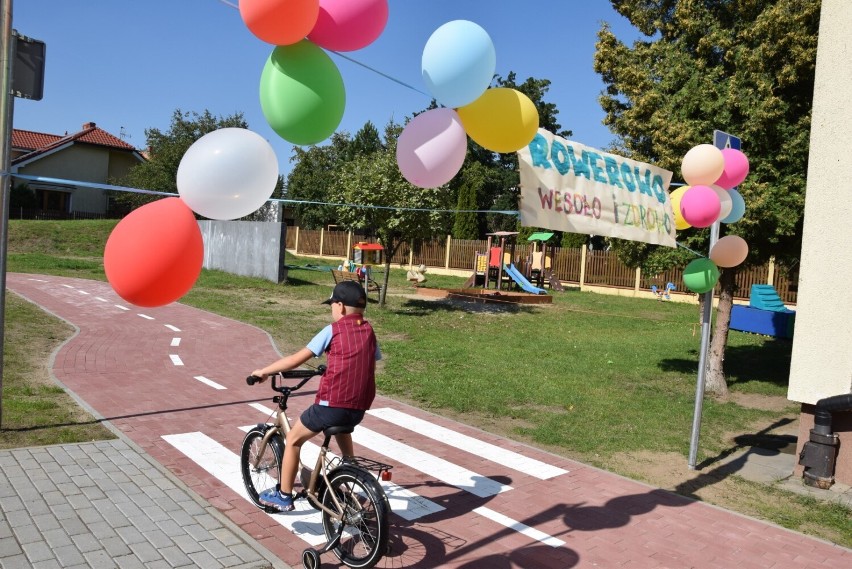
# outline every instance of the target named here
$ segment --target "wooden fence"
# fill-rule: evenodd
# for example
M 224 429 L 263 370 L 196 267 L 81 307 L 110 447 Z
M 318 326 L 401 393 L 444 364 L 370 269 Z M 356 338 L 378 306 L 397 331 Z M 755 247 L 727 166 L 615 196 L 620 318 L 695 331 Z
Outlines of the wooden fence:
M 585 251 L 581 248 L 557 248 L 553 252 L 552 268 L 556 277 L 566 283 L 632 289 L 648 290 L 654 285 L 662 289 L 670 282 L 680 289 L 683 282 L 683 268 L 676 268 L 654 275 L 649 275 L 628 267 L 611 251 Z M 400 267 L 422 264 L 426 266 L 472 272 L 476 252 L 486 252 L 487 240 L 456 240 L 448 236 L 401 246 L 392 258 L 391 263 Z M 333 230 L 304 230 L 297 227 L 288 227 L 286 248 L 297 254 L 324 257 L 351 258 L 352 247 L 359 242 L 373 242 L 363 235 Z M 748 298 L 752 284 L 772 284 L 786 304 L 796 304 L 798 274 L 789 272 L 771 262 L 766 265 L 742 269 L 737 272 L 735 298 L 743 300 Z M 527 258 L 533 250 L 533 244 L 518 244 L 515 248 L 515 262 L 522 270 Z

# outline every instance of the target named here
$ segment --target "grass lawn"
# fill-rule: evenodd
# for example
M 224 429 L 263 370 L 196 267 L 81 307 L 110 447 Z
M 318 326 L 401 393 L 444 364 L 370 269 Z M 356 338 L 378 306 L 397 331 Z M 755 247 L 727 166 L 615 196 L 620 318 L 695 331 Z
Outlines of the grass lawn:
M 372 303 L 367 313 L 377 332 L 384 355 L 376 380 L 382 394 L 607 469 L 668 488 L 646 465 L 667 465 L 685 472 L 693 413 L 699 342 L 697 305 L 575 292 L 555 293 L 553 305 L 501 306 L 425 299 L 405 280 L 405 270 L 392 271 L 387 304 L 382 310 Z M 741 446 L 742 435 L 754 434 L 769 425 L 795 421 L 799 408 L 785 399 L 792 346 L 789 341 L 731 331 L 724 365 L 733 397 L 728 401 L 705 399 L 698 462 L 710 461 Z M 258 326 L 270 333 L 283 353 L 303 346 L 329 320 L 327 308 L 318 303 L 329 295 L 333 282 L 330 273 L 298 267 L 329 264 L 327 260 L 288 257 L 289 277 L 286 285 L 207 270 L 181 302 Z M 61 397 L 47 376 L 47 360 L 53 346 L 70 332 L 65 325 L 27 305 L 31 313 L 17 313 L 19 302 L 7 302 L 7 350 L 34 342 L 20 322 L 40 321 L 46 327 L 32 333 L 46 339 L 31 351 L 35 357 L 17 363 L 7 354 L 7 376 L 3 386 L 3 428 L 0 439 L 3 446 L 63 442 L 97 434 L 66 434 L 73 419 L 23 414 L 12 424 L 10 406 L 19 404 L 21 383 L 37 375 L 47 387 L 35 397 L 48 402 Z M 101 255 L 105 239 L 115 222 L 10 222 L 8 271 L 43 273 L 104 280 Z M 774 487 L 748 482 L 733 476 L 696 497 L 852 547 L 850 510 L 806 499 Z M 427 274 L 427 286 L 459 288 L 464 279 Z M 91 422 L 78 416 L 77 421 L 90 428 Z M 21 369 L 10 377 L 13 366 Z

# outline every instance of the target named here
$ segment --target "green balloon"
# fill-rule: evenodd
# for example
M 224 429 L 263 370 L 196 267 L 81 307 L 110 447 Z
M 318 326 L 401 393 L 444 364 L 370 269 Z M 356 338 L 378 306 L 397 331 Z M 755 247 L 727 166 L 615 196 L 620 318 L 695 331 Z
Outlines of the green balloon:
M 712 290 L 718 281 L 720 273 L 715 263 L 711 260 L 707 258 L 700 258 L 692 261 L 684 268 L 683 279 L 685 285 L 688 289 L 700 294 Z
M 345 90 L 342 78 L 336 65 L 323 50 L 308 40 L 303 40 L 295 44 L 276 47 L 266 62 L 261 76 L 259 92 L 262 111 L 268 123 L 277 134 L 287 141 L 297 145 L 309 145 L 318 143 L 329 137 L 339 125 L 345 108 Z

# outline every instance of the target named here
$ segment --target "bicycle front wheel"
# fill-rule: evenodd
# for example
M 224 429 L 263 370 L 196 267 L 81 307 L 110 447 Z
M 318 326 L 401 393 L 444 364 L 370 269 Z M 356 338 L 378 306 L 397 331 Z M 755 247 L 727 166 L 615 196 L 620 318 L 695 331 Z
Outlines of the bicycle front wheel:
M 329 476 L 329 487 L 325 490 L 322 500 L 323 505 L 333 511 L 337 511 L 337 506 L 332 496 L 332 492 L 344 509 L 342 523 L 323 511 L 322 520 L 326 538 L 330 541 L 339 537 L 339 542 L 333 550 L 339 559 L 347 566 L 358 569 L 366 569 L 374 566 L 387 550 L 389 538 L 389 522 L 390 508 L 386 495 L 376 480 L 366 471 L 345 467 L 333 471 Z
M 246 435 L 243 441 L 241 452 L 241 471 L 243 480 L 248 496 L 255 505 L 262 509 L 266 508 L 259 500 L 259 494 L 268 489 L 273 488 L 279 483 L 280 475 L 280 468 L 283 455 L 283 443 L 278 435 L 270 438 L 265 446 L 263 440 L 265 429 L 258 427 L 253 427 Z

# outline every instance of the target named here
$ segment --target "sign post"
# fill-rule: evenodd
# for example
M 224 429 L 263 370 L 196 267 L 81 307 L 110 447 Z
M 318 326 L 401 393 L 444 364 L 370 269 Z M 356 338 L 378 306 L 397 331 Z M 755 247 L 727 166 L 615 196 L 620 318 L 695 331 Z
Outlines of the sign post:
M 699 361 L 694 408 L 694 413 L 688 464 L 689 470 L 694 470 L 696 466 L 696 460 L 701 422 L 707 367 L 707 358 L 709 350 L 711 317 L 714 294 L 713 289 L 704 294 Z M 731 148 L 739 150 L 741 146 L 741 140 L 737 137 L 721 131 L 714 130 L 714 146 L 720 149 Z M 720 221 L 716 220 L 711 227 L 710 241 L 708 255 L 719 238 Z

